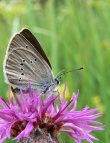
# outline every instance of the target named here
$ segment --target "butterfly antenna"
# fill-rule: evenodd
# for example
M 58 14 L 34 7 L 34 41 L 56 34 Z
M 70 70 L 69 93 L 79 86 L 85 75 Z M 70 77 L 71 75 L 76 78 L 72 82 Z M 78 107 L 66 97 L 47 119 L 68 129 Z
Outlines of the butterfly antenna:
M 62 75 L 65 71 L 66 70 L 61 70 L 56 76 L 56 77 L 60 77 L 60 75 Z
M 62 72 L 61 74 L 57 76 L 57 78 L 61 77 L 61 76 L 71 72 L 84 69 L 84 67 L 79 68 L 75 69 L 65 72 Z

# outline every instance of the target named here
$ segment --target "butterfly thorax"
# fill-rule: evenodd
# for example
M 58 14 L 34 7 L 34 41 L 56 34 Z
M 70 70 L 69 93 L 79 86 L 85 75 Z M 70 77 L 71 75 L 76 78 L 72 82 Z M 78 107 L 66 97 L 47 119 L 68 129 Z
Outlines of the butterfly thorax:
M 42 91 L 45 93 L 51 93 L 52 91 L 52 93 L 57 91 L 56 86 L 60 84 L 60 81 L 59 80 L 55 78 L 53 83 L 49 84 L 51 85 L 46 85 L 46 88 Z M 43 87 L 44 87 L 44 86 L 43 85 Z

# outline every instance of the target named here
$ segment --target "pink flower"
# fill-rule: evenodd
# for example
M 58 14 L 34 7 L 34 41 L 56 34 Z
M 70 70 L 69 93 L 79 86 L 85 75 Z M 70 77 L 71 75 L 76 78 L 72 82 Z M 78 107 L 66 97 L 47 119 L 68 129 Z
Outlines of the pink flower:
M 19 95 L 13 93 L 13 97 L 10 97 L 10 91 L 9 94 L 8 104 L 1 96 L 0 101 L 1 108 L 0 113 L 0 143 L 1 143 L 7 138 L 14 137 L 15 140 L 17 140 L 24 137 L 28 137 L 32 131 L 36 128 L 43 128 L 43 127 L 47 128 L 48 134 L 51 130 L 51 134 L 56 135 L 58 136 L 60 132 L 64 132 L 68 134 L 73 138 L 76 143 L 80 143 L 83 141 L 81 140 L 86 140 L 90 143 L 93 143 L 92 140 L 96 140 L 98 139 L 91 135 L 91 132 L 95 130 L 102 130 L 104 129 L 100 122 L 94 121 L 102 115 L 100 113 L 96 113 L 97 109 L 90 109 L 87 105 L 84 109 L 80 110 L 76 110 L 77 104 L 78 94 L 73 94 L 73 95 L 70 101 L 66 101 L 65 98 L 65 91 L 63 94 L 63 98 L 61 98 L 59 93 L 55 96 L 48 94 L 44 96 L 41 96 L 40 93 L 33 92 L 30 87 L 28 94 L 24 94 L 21 90 Z

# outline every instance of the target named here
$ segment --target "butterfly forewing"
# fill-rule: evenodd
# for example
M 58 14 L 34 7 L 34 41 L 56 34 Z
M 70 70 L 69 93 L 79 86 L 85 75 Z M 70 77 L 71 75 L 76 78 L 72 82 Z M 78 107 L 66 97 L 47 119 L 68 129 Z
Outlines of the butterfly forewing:
M 24 36 L 20 34 L 16 34 L 12 39 L 9 45 L 9 47 L 7 55 L 9 55 L 10 54 L 12 50 L 16 50 L 17 47 L 22 47 L 30 50 L 34 52 L 34 54 L 35 52 L 37 56 L 38 55 L 42 61 L 44 61 L 47 66 L 47 64 L 45 60 L 40 54 L 37 50 L 38 49 L 34 47 Z
M 33 45 L 40 54 L 45 60 L 47 62 L 51 69 L 52 69 L 51 65 L 46 55 L 38 41 L 32 33 L 27 29 L 23 29 L 20 33 L 21 34 Z

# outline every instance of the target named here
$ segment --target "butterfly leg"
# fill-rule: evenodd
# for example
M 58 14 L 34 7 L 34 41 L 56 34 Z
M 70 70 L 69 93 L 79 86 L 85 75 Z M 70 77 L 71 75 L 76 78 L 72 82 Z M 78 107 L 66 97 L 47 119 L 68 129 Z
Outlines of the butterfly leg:
M 20 91 L 20 89 L 16 88 L 14 89 L 12 86 L 11 89 L 14 94 L 15 93 L 19 93 Z

